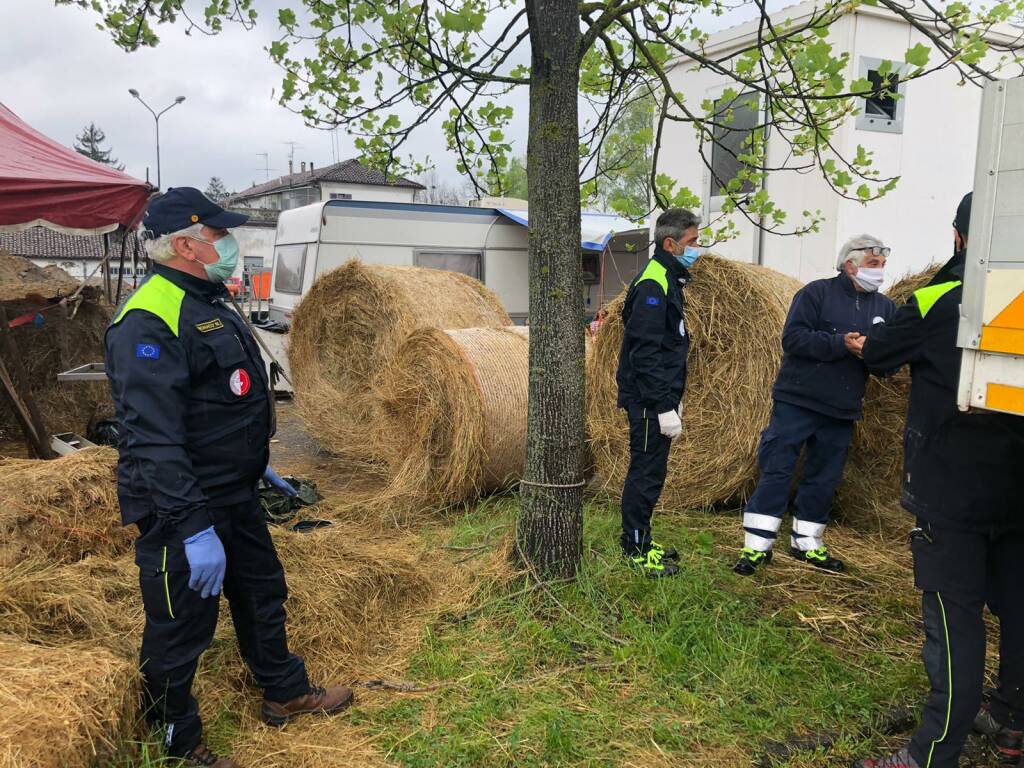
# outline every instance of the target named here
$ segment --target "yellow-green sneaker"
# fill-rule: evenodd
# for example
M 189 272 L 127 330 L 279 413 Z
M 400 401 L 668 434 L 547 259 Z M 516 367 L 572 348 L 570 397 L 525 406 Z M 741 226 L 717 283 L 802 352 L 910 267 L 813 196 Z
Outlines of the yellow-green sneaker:
M 651 549 L 659 552 L 662 560 L 671 560 L 678 561 L 679 557 L 678 551 L 674 548 L 665 546 L 652 540 L 650 544 Z
M 665 562 L 660 552 L 652 547 L 646 553 L 630 554 L 626 555 L 631 565 L 649 578 L 658 578 L 676 575 L 679 568 L 673 563 Z
M 832 557 L 829 553 L 827 547 L 823 546 L 812 550 L 803 551 L 796 547 L 791 547 L 790 552 L 793 557 L 801 561 L 821 569 L 838 573 L 844 572 L 845 568 L 844 562 L 837 558 Z
M 772 551 L 758 551 L 748 547 L 744 547 L 741 551 L 740 557 L 733 569 L 733 571 L 740 575 L 749 576 L 754 574 L 758 568 L 771 562 L 772 556 Z

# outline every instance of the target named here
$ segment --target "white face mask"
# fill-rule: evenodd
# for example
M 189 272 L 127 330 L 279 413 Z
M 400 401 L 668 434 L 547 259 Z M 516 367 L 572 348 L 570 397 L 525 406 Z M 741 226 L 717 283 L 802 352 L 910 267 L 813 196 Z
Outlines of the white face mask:
M 860 267 L 857 272 L 853 277 L 857 284 L 866 292 L 875 292 L 879 290 L 884 280 L 885 268 L 874 268 Z

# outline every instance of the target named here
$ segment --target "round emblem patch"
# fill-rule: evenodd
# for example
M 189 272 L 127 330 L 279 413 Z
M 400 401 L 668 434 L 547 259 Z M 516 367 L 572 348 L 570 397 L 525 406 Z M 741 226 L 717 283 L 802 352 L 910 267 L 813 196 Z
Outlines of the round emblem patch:
M 251 384 L 250 376 L 245 369 L 237 369 L 230 375 L 229 385 L 232 393 L 238 396 L 244 396 L 249 392 Z

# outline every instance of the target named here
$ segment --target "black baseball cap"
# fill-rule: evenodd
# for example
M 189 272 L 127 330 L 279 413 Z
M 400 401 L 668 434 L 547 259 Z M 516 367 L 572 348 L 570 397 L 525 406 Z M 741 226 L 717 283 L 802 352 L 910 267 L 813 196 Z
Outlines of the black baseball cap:
M 243 224 L 249 219 L 247 215 L 227 211 L 209 199 L 197 189 L 189 187 L 169 188 L 166 193 L 151 200 L 144 215 L 142 227 L 156 237 L 183 230 L 195 224 L 201 224 L 217 229 L 229 229 Z

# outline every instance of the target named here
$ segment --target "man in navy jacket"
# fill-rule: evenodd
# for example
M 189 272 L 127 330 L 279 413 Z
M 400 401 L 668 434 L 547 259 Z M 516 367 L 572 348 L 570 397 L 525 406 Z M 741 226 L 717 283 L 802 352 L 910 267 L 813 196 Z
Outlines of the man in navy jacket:
M 758 456 L 761 476 L 744 512 L 745 543 L 734 571 L 747 576 L 771 560 L 772 549 L 788 504 L 794 474 L 802 449 L 806 448 L 803 475 L 796 496 L 790 551 L 795 558 L 831 571 L 843 571 L 843 562 L 830 556 L 822 541 L 835 491 L 842 477 L 855 420 L 860 418 L 868 371 L 861 357 L 864 338 L 874 324 L 887 321 L 896 309 L 890 299 L 878 293 L 889 251 L 878 239 L 866 235 L 849 240 L 840 251 L 837 277 L 813 281 L 796 293 L 782 334 L 783 360 L 773 391 L 774 404 L 770 423 L 761 438 Z
M 699 217 L 686 209 L 670 208 L 657 218 L 654 233 L 655 253 L 630 285 L 622 310 L 624 331 L 617 372 L 618 406 L 626 411 L 629 423 L 630 463 L 623 489 L 621 505 L 622 520 L 621 547 L 632 565 L 652 579 L 675 575 L 679 568 L 671 561 L 678 560 L 678 552 L 655 541 L 651 538 L 651 518 L 664 484 L 671 443 L 682 433 L 681 412 L 686 380 L 689 341 L 684 314 L 685 304 L 683 288 L 690 278 L 689 268 L 702 253 L 697 246 Z

